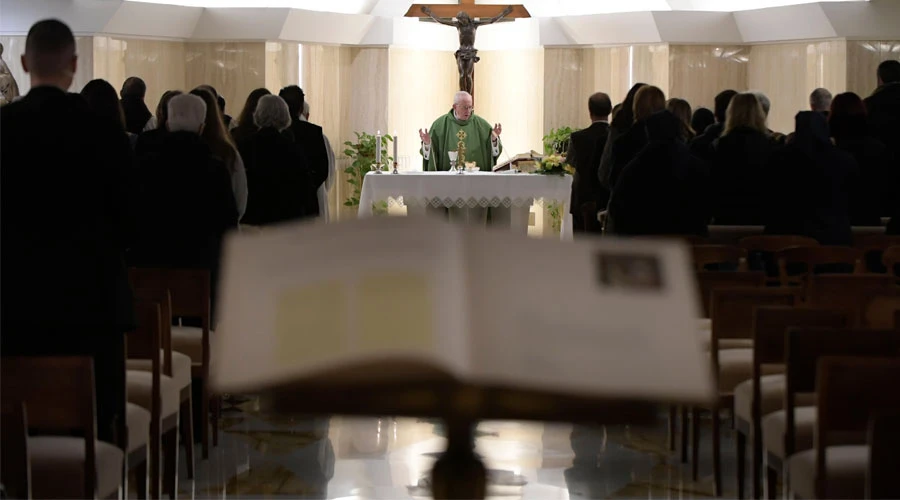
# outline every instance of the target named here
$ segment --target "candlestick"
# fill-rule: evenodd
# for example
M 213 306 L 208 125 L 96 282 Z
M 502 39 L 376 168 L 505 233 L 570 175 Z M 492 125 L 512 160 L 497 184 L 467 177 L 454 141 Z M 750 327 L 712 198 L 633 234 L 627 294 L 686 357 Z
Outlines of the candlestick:
M 379 129 L 376 134 L 376 145 L 375 143 L 376 149 L 376 165 L 380 170 L 381 162 L 381 133 Z
M 393 137 L 393 156 L 395 166 L 399 161 L 398 152 L 398 143 L 397 132 L 395 129 Z

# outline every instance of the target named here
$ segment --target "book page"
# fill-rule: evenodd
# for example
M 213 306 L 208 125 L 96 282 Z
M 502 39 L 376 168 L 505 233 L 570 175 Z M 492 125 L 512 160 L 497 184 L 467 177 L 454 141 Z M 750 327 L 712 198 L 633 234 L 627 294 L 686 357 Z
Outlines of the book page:
M 461 244 L 455 229 L 437 220 L 410 218 L 377 218 L 338 224 L 289 224 L 254 234 L 234 234 L 227 240 L 220 290 L 219 321 L 213 338 L 212 380 L 218 391 L 250 390 L 281 382 L 294 381 L 321 373 L 339 373 L 342 367 L 377 366 L 380 361 L 400 360 L 429 363 L 449 373 L 464 372 L 468 364 L 468 348 L 464 337 L 466 316 Z M 382 369 L 377 373 L 358 373 L 360 380 L 389 379 L 392 374 Z
M 658 241 L 628 241 L 606 238 L 570 243 L 531 239 L 503 233 L 467 234 L 470 299 L 472 303 L 472 379 L 485 384 L 549 390 L 589 396 L 644 399 L 658 401 L 709 401 L 713 390 L 708 358 L 700 349 L 695 332 L 699 307 L 687 249 L 675 243 Z

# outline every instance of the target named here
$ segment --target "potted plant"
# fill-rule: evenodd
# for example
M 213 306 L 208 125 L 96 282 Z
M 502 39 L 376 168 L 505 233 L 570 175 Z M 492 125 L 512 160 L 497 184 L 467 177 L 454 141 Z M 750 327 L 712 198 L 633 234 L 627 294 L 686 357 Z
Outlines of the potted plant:
M 566 155 L 569 148 L 570 135 L 577 130 L 567 126 L 551 130 L 548 135 L 543 137 L 544 151 L 546 155 L 556 154 L 561 155 Z
M 362 187 L 365 175 L 371 170 L 375 162 L 376 153 L 376 136 L 363 132 L 355 132 L 357 142 L 346 141 L 344 154 L 353 161 L 344 171 L 349 177 L 347 181 L 352 187 L 351 195 L 344 201 L 344 206 L 354 207 L 359 205 Z M 389 135 L 382 135 L 380 144 L 382 161 L 386 167 L 393 164 L 393 157 L 388 156 L 388 144 L 393 141 L 393 137 Z

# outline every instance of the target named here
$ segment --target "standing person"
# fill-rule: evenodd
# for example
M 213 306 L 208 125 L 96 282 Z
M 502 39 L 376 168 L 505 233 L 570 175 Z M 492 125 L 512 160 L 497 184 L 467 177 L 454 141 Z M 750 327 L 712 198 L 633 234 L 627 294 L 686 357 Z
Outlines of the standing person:
M 327 136 L 323 133 L 323 137 L 325 145 L 328 161 L 326 177 L 323 183 L 318 187 L 317 196 L 319 207 L 319 216 L 327 222 L 330 218 L 330 213 L 328 205 L 328 192 L 334 184 L 337 174 L 335 168 L 335 161 L 334 152 Z M 301 120 L 308 122 L 310 115 L 310 108 L 308 100 L 304 100 L 303 110 L 301 114 Z
M 124 431 L 125 389 L 124 334 L 135 329 L 133 301 L 123 257 L 132 235 L 129 180 L 132 171 L 130 145 L 121 125 L 95 115 L 79 95 L 68 94 L 78 63 L 75 40 L 69 26 L 57 20 L 43 20 L 33 25 L 27 36 L 22 64 L 30 76 L 31 90 L 23 99 L 0 108 L 0 152 L 3 218 L 2 293 L 0 300 L 3 356 L 92 356 L 94 363 L 98 439 L 121 445 Z
M 572 188 L 570 213 L 573 217 L 573 228 L 575 232 L 600 233 L 602 229 L 597 219 L 597 211 L 607 206 L 610 192 L 601 184 L 596 174 L 599 165 L 592 162 L 600 159 L 594 155 L 594 150 L 603 148 L 609 135 L 609 116 L 612 110 L 611 100 L 607 94 L 599 92 L 592 95 L 588 101 L 588 109 L 591 121 L 591 127 L 571 133 L 567 162 L 574 166 L 575 172 Z
M 292 120 L 289 129 L 293 135 L 295 141 L 302 149 L 308 158 L 310 170 L 314 172 L 327 172 L 328 166 L 328 159 L 322 127 L 303 120 L 301 116 L 305 101 L 305 95 L 302 89 L 295 85 L 283 88 L 278 94 L 287 103 Z M 306 213 L 314 216 L 319 216 L 319 202 L 317 198 L 309 200 L 310 204 Z M 315 186 L 317 190 L 321 182 Z
M 136 134 L 140 134 L 148 125 L 153 115 L 149 110 L 145 103 L 146 89 L 146 84 L 140 77 L 133 76 L 126 79 L 120 92 L 121 98 L 121 103 L 124 111 L 126 123 L 126 129 L 129 133 Z

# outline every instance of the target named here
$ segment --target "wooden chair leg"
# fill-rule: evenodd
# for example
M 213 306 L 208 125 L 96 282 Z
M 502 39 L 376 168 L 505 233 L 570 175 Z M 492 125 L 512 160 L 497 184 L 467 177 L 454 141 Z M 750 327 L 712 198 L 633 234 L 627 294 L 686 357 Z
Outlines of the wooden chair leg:
M 699 478 L 699 444 L 700 440 L 699 431 L 700 409 L 696 407 L 692 408 L 691 429 L 691 438 L 692 442 L 691 451 L 692 455 L 691 459 L 692 471 L 692 479 L 696 482 Z
M 713 408 L 712 415 L 713 466 L 714 480 L 714 496 L 718 497 L 722 496 L 721 454 L 721 430 L 719 410 L 718 402 Z
M 150 441 L 148 453 L 149 487 L 149 494 L 151 499 L 156 499 L 161 498 L 160 485 L 161 475 L 160 471 L 161 455 L 161 447 L 162 443 L 160 431 L 161 430 L 159 421 L 151 421 Z
M 773 500 L 778 498 L 778 492 L 777 488 L 778 474 L 777 470 L 770 467 L 766 467 L 766 488 L 767 498 Z
M 187 462 L 187 479 L 194 479 L 194 434 L 192 397 L 189 392 L 185 400 L 182 401 L 180 408 L 180 419 L 181 441 L 185 448 L 185 454 Z
M 763 468 L 762 445 L 762 432 L 759 426 L 755 426 L 752 438 L 752 478 L 753 498 L 758 499 L 762 498 L 762 476 Z
M 738 431 L 736 434 L 736 447 L 737 469 L 736 475 L 737 477 L 737 499 L 742 500 L 744 499 L 745 476 L 745 470 L 746 466 L 745 462 L 746 452 L 746 438 L 743 433 Z
M 217 395 L 213 397 L 213 403 L 211 420 L 212 436 L 213 447 L 218 447 L 219 422 L 221 415 L 221 410 L 223 402 L 221 396 Z
M 668 448 L 670 451 L 674 451 L 676 447 L 676 433 L 677 407 L 674 405 L 670 405 L 669 409 L 668 426 Z
M 688 407 L 682 406 L 680 411 L 681 423 L 681 463 L 688 464 L 689 426 Z
M 148 468 L 150 460 L 148 455 L 146 460 L 142 464 L 138 465 L 133 468 L 135 486 L 137 498 L 142 500 L 148 498 Z
M 164 462 L 163 483 L 164 490 L 172 500 L 176 499 L 177 493 L 178 450 L 178 424 L 167 432 L 163 435 Z
M 206 461 L 209 457 L 210 436 L 209 435 L 209 393 L 207 385 L 207 380 L 203 378 L 202 382 L 203 386 L 201 402 L 201 415 L 198 421 L 202 422 L 202 459 Z

